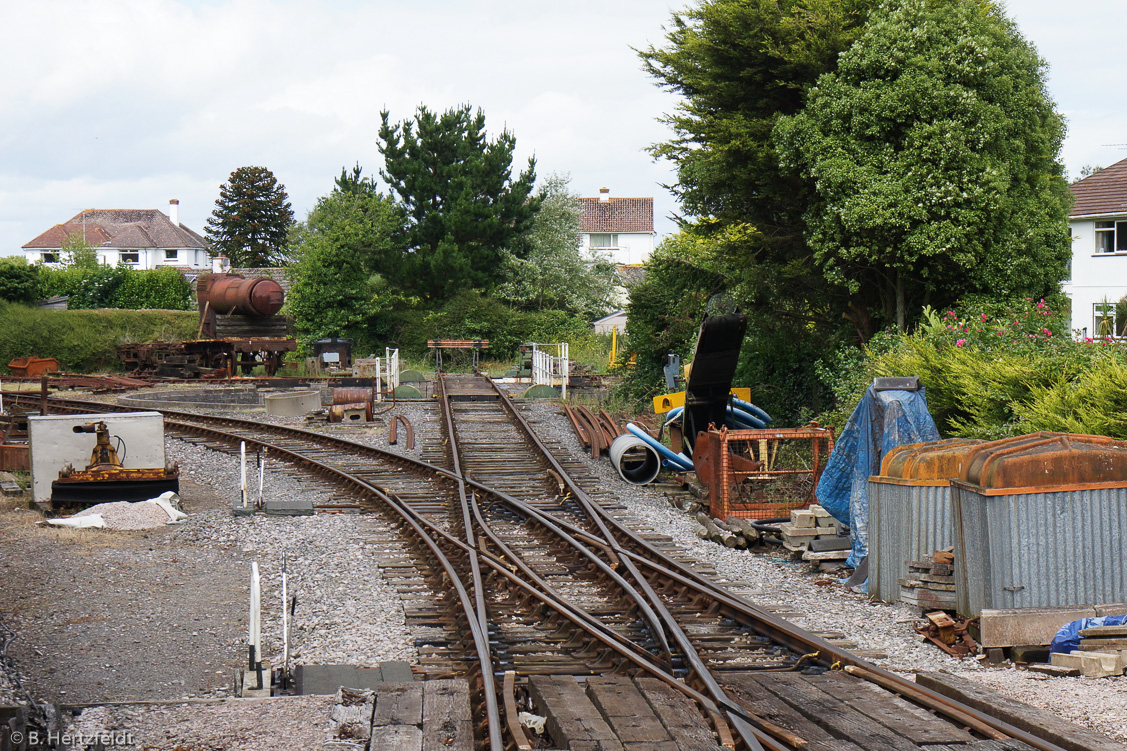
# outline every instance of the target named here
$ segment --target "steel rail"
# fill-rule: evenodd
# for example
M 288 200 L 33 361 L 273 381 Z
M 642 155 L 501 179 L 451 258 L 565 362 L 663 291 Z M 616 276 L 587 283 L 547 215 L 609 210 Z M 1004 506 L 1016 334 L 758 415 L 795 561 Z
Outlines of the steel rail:
M 812 648 L 832 657 L 834 662 L 857 667 L 880 678 L 884 688 L 945 715 L 962 713 L 1042 751 L 1065 751 L 1062 747 L 1028 733 L 1005 722 L 909 681 L 848 653 L 764 610 L 743 598 L 728 591 L 684 564 L 669 557 L 606 513 L 579 488 L 546 448 L 542 447 L 544 455 L 560 478 L 564 478 L 575 499 L 585 499 L 592 508 L 634 546 L 643 550 L 645 555 L 625 549 L 614 535 L 604 541 L 562 519 L 555 518 L 555 522 L 578 538 L 631 562 L 635 561 L 656 573 L 673 578 L 679 583 L 722 601 L 726 613 L 745 616 L 751 619 L 747 625 L 761 634 L 800 651 Z M 269 430 L 346 446 L 360 454 L 376 455 L 391 461 L 414 466 L 450 479 L 457 479 L 453 473 L 442 467 L 356 442 L 287 426 L 269 425 L 239 418 L 221 418 L 171 410 L 158 410 L 165 414 L 228 424 L 241 424 L 259 430 Z M 54 406 L 122 412 L 140 411 L 132 407 L 90 401 L 51 399 Z M 15 403 L 26 402 L 39 403 L 39 394 L 4 391 L 4 396 Z M 358 477 L 352 480 L 383 498 L 383 491 Z M 469 483 L 484 491 L 503 496 L 468 477 Z M 516 410 L 512 409 L 531 437 L 536 435 Z M 416 512 L 407 505 L 404 510 L 412 514 Z M 544 446 L 537 438 L 534 443 Z
M 661 616 L 663 622 L 696 676 L 716 703 L 727 707 L 736 705 L 719 684 L 679 623 L 632 559 L 620 556 L 623 565 L 642 589 L 650 603 Z M 568 485 L 576 499 L 608 543 L 615 542 L 614 537 L 606 523 L 607 514 L 574 481 L 519 412 L 506 393 L 490 380 L 492 386 L 502 404 L 543 457 Z M 727 715 L 744 743 L 750 751 L 762 751 L 761 741 L 765 737 L 752 724 L 735 712 L 726 709 Z
M 615 528 L 617 533 L 645 551 L 651 558 L 639 555 L 622 547 L 613 534 L 605 540 L 619 557 L 627 561 L 635 561 L 664 576 L 675 578 L 681 583 L 717 600 L 729 615 L 739 615 L 752 619 L 745 624 L 762 634 L 797 651 L 818 651 L 831 656 L 830 666 L 847 665 L 861 669 L 854 674 L 958 721 L 960 715 L 965 715 L 983 724 L 1042 751 L 1065 751 L 1060 746 L 1031 734 L 983 712 L 974 709 L 876 666 L 830 644 L 732 593 L 680 562 L 668 557 L 643 538 L 630 530 L 591 499 L 566 472 L 538 437 L 504 392 L 494 384 L 500 399 L 509 405 L 509 409 L 568 486 L 577 500 Z M 573 534 L 590 534 L 559 519 L 560 525 L 572 527 Z

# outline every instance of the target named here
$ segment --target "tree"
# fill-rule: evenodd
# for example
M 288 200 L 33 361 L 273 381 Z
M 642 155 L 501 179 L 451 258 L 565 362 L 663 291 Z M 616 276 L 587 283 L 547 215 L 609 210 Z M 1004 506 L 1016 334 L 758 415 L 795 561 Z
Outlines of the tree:
M 63 240 L 60 250 L 60 261 L 65 268 L 96 269 L 99 265 L 96 247 L 85 242 L 81 234 L 76 232 L 69 235 Z
M 406 216 L 405 251 L 390 270 L 397 284 L 430 300 L 445 300 L 466 287 L 489 290 L 501 281 L 503 252 L 528 230 L 539 201 L 530 197 L 535 180 L 535 160 L 530 158 L 527 169 L 513 180 L 511 168 L 515 137 L 505 129 L 491 142 L 486 136 L 484 114 L 465 105 L 437 115 L 420 105 L 415 119 L 392 125 L 387 111 L 383 112 L 378 144 L 386 165 L 380 174 L 398 199 Z
M 353 337 L 358 350 L 371 345 L 373 325 L 378 326 L 380 314 L 388 309 L 396 298 L 379 272 L 390 264 L 389 259 L 399 255 L 399 238 L 403 235 L 402 215 L 393 200 L 379 193 L 373 181 L 361 177 L 358 166 L 350 177 L 345 171 L 332 193 L 319 199 L 306 222 L 295 227 L 291 237 L 296 259 L 292 272 L 293 284 L 287 299 L 288 310 L 294 316 L 299 334 L 307 341 L 329 336 Z
M 677 183 L 672 188 L 682 204 L 681 230 L 696 248 L 696 262 L 727 278 L 728 290 L 746 310 L 832 335 L 840 325 L 848 296 L 824 283 L 805 240 L 803 218 L 812 191 L 808 179 L 781 169 L 772 134 L 777 118 L 801 111 L 806 90 L 837 64 L 838 55 L 852 44 L 878 0 L 703 0 L 698 6 L 674 15 L 666 36 L 667 46 L 639 51 L 645 69 L 667 90 L 681 97 L 678 106 L 664 120 L 674 131 L 673 139 L 650 147 L 655 158 L 669 160 L 677 166 Z
M 31 303 L 39 299 L 40 294 L 39 285 L 39 274 L 40 266 L 28 264 L 25 258 L 21 256 L 0 258 L 0 300 L 8 302 L 23 303 Z
M 558 309 L 583 316 L 589 320 L 606 314 L 613 305 L 617 275 L 614 265 L 606 258 L 594 255 L 585 258 L 581 252 L 580 220 L 582 208 L 579 197 L 568 192 L 569 177 L 554 174 L 549 176 L 538 194 L 540 208 L 533 219 L 531 229 L 523 240 L 528 248 L 509 252 L 506 259 L 505 281 L 497 290 L 497 297 L 530 310 Z
M 848 292 L 865 310 L 866 317 L 906 327 L 909 309 L 950 305 L 969 292 L 1042 297 L 1058 287 L 1071 252 L 1067 223 L 1069 193 L 1058 156 L 1065 129 L 1046 92 L 1045 63 L 995 4 L 981 0 L 885 0 L 851 49 L 841 56 L 836 71 L 822 75 L 801 112 L 779 119 L 775 137 L 784 166 L 815 185 L 805 216 L 815 263 L 830 283 Z
M 272 172 L 265 167 L 250 166 L 237 168 L 222 186 L 211 217 L 207 220 L 206 231 L 213 255 L 226 255 L 233 267 L 266 267 L 284 264 L 287 235 L 294 218 L 284 185 L 279 184 Z

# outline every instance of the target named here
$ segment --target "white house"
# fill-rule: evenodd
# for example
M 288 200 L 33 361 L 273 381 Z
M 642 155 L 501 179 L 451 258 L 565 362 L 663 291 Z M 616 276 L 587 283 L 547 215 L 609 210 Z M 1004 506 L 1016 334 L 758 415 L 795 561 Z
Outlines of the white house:
M 1072 238 L 1071 278 L 1061 286 L 1071 300 L 1071 326 L 1087 336 L 1096 337 L 1113 331 L 1115 336 L 1123 336 L 1127 321 L 1115 320 L 1115 303 L 1127 295 L 1127 158 L 1071 185 L 1074 203 L 1069 219 Z
M 40 262 L 49 265 L 60 264 L 63 245 L 69 237 L 76 236 L 95 249 L 100 263 L 113 266 L 123 263 L 138 269 L 152 269 L 164 266 L 173 266 L 189 271 L 211 269 L 208 242 L 196 232 L 180 224 L 178 218 L 178 199 L 170 200 L 168 216 L 155 209 L 86 209 L 63 224 L 56 225 L 21 247 L 29 263 Z
M 608 258 L 612 263 L 626 265 L 638 265 L 646 261 L 654 249 L 655 235 L 652 197 L 632 198 L 622 198 L 610 197 L 608 188 L 601 188 L 599 197 L 581 198 L 582 212 L 580 220 L 581 246 L 584 251 L 593 251 Z

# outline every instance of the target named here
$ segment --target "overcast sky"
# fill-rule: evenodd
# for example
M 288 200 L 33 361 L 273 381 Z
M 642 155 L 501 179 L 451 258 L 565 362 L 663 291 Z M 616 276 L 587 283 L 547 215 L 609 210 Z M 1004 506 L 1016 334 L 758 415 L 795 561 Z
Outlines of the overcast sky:
M 387 108 L 396 122 L 410 116 L 421 102 L 436 111 L 467 102 L 484 110 L 491 131 L 506 127 L 517 137 L 518 166 L 535 154 L 538 174 L 569 173 L 572 191 L 587 196 L 607 186 L 615 196 L 654 196 L 658 232 L 671 232 L 675 201 L 661 186 L 674 178 L 667 163 L 654 163 L 644 149 L 669 135 L 657 119 L 676 103 L 643 73 L 633 48 L 660 45 L 671 10 L 685 4 L 645 0 L 496 1 L 274 0 L 0 0 L 5 39 L 0 54 L 0 254 L 10 254 L 48 228 L 88 208 L 157 208 L 166 211 L 170 197 L 180 199 L 180 222 L 202 233 L 221 184 L 237 166 L 264 165 L 286 186 L 297 217 L 303 219 L 318 197 L 328 192 L 341 168 L 358 162 L 371 175 L 381 167 L 376 141 L 380 110 Z M 1062 157 L 1071 176 L 1087 164 L 1107 165 L 1127 157 L 1121 84 L 1127 73 L 1127 58 L 1119 51 L 1127 19 L 1115 0 L 1008 0 L 1007 10 L 1050 65 L 1050 92 L 1070 124 Z

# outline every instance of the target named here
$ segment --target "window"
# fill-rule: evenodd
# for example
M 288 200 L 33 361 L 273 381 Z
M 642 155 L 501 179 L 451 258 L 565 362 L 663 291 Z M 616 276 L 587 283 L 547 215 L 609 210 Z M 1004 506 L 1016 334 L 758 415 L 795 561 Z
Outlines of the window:
M 618 235 L 605 233 L 597 234 L 590 234 L 590 248 L 618 248 Z
M 1096 253 L 1110 253 L 1127 251 L 1127 221 L 1095 221 Z
M 139 251 L 122 251 L 120 254 L 120 261 L 123 263 L 129 263 L 134 264 L 139 263 Z
M 178 260 L 178 250 L 173 249 L 171 250 L 166 249 L 164 252 L 164 257 L 166 261 L 174 261 Z
M 1113 337 L 1122 337 L 1127 335 L 1127 317 L 1122 309 L 1118 310 L 1121 306 L 1107 300 L 1093 304 L 1093 336 L 1098 339 Z
M 43 252 L 41 255 L 41 259 L 43 263 L 54 263 L 58 262 L 58 254 L 53 252 Z

